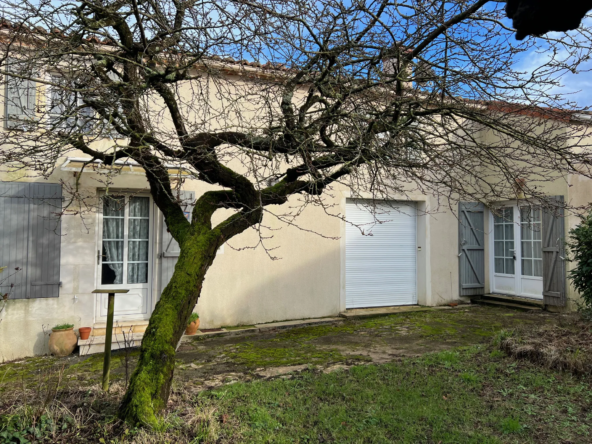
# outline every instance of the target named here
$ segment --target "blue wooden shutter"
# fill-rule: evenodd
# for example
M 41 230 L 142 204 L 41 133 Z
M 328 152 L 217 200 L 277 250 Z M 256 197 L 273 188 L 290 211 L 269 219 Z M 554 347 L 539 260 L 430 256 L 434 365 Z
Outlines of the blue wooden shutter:
M 472 296 L 484 294 L 485 267 L 484 240 L 484 207 L 482 203 L 474 202 L 459 202 L 459 270 L 460 292 L 460 296 Z
M 549 199 L 556 204 L 556 208 L 548 209 L 543 209 L 542 213 L 543 281 L 543 301 L 545 305 L 560 306 L 566 306 L 566 279 L 564 243 L 565 234 L 564 221 L 563 196 L 553 196 Z
M 59 297 L 61 229 L 62 192 L 60 184 L 30 183 L 14 183 L 0 182 L 0 209 L 2 216 L 0 230 L 0 263 L 9 268 L 2 274 L 6 274 L 18 267 L 23 269 L 11 277 L 1 289 L 2 293 L 10 291 L 10 284 L 14 284 L 10 294 L 10 299 L 40 298 Z
M 173 238 L 168 230 L 164 218 L 161 214 L 162 219 L 161 254 L 160 292 L 162 292 L 171 279 L 178 258 L 180 253 L 180 248 L 178 244 Z M 183 203 L 182 207 L 188 220 L 191 220 L 191 213 L 193 210 L 195 199 L 195 192 L 182 190 L 180 193 L 180 198 Z

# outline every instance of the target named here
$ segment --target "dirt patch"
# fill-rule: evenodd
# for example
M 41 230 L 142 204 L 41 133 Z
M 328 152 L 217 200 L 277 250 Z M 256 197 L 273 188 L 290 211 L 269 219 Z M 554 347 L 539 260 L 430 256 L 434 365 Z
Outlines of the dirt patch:
M 501 332 L 498 341 L 500 349 L 516 359 L 524 359 L 539 365 L 561 371 L 566 371 L 578 375 L 592 375 L 592 323 L 579 320 L 575 320 L 571 325 L 548 325 L 532 327 L 528 329 L 522 327 L 514 330 Z
M 489 342 L 500 330 L 514 328 L 520 325 L 555 325 L 561 315 L 542 313 L 526 313 L 491 307 L 460 307 L 453 309 L 402 313 L 381 317 L 347 320 L 328 325 L 310 326 L 288 330 L 226 337 L 196 338 L 184 343 L 179 350 L 176 376 L 180 382 L 194 381 L 197 387 L 209 386 L 208 381 L 219 380 L 228 374 L 242 374 L 241 381 L 262 378 L 261 372 L 276 368 L 288 368 L 292 366 L 309 366 L 320 371 L 342 365 L 347 366 L 371 363 L 380 364 L 391 362 L 406 357 L 416 357 L 427 353 L 444 351 L 457 347 Z

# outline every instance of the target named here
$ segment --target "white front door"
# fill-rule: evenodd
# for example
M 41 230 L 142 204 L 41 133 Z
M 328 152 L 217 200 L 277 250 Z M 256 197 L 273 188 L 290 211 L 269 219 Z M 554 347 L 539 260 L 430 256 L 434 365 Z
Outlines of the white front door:
M 141 320 L 150 318 L 152 306 L 152 294 L 151 287 L 153 244 L 153 208 L 150 196 L 126 195 L 105 195 L 102 200 L 102 211 L 100 215 L 99 231 L 101 235 L 99 242 L 100 257 L 97 287 L 103 289 L 128 289 L 129 293 L 115 295 L 115 320 Z M 107 294 L 97 295 L 97 320 L 105 320 L 107 315 Z
M 542 299 L 543 284 L 542 279 L 542 244 L 541 221 L 541 209 L 528 205 L 515 204 L 501 207 L 492 212 L 490 222 L 493 226 L 493 238 L 490 247 L 491 260 L 492 292 L 517 296 Z

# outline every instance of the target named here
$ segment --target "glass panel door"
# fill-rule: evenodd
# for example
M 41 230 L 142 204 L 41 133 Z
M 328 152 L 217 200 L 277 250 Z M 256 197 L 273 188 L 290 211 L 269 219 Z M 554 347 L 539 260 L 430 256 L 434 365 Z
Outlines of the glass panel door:
M 541 212 L 540 208 L 526 207 L 521 207 L 520 216 L 521 214 L 521 253 L 522 275 L 527 276 L 542 277 L 542 247 L 541 224 Z
M 115 320 L 136 320 L 149 318 L 152 309 L 151 272 L 153 258 L 151 241 L 152 231 L 151 221 L 153 209 L 150 197 L 123 195 L 110 195 L 103 197 L 103 209 L 100 232 L 103 236 L 100 240 L 101 260 L 99 266 L 99 285 L 109 288 L 130 290 L 125 294 L 118 295 L 115 302 Z M 100 294 L 97 299 L 97 320 L 105 321 L 107 313 L 107 294 Z
M 149 219 L 150 203 L 148 197 L 131 197 L 129 203 L 128 234 L 128 258 L 127 283 L 148 283 L 149 239 Z
M 146 197 L 129 197 L 112 195 L 103 197 L 102 261 L 101 272 L 101 284 L 105 285 L 134 284 L 143 284 L 148 282 L 150 239 L 150 199 Z
M 514 234 L 514 216 L 512 207 L 506 207 L 498 210 L 494 216 L 494 269 L 495 273 L 515 275 L 515 257 Z
M 101 284 L 123 284 L 124 254 L 125 237 L 124 233 L 125 219 L 125 198 L 122 196 L 108 196 L 103 199 L 103 220 L 102 251 Z
M 492 212 L 490 222 L 493 226 L 493 236 L 490 244 L 491 270 L 492 275 L 490 291 L 497 293 L 538 299 L 542 299 L 542 250 L 541 211 L 539 207 L 524 204 L 524 202 L 518 202 L 513 205 L 500 208 Z

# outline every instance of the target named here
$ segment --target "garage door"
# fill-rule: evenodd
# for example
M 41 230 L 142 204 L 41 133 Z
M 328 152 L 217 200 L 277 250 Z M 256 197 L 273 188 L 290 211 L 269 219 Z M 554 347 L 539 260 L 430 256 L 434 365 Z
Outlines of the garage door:
M 371 201 L 348 199 L 346 206 L 346 220 L 351 223 L 346 223 L 346 308 L 374 307 L 417 304 L 416 275 L 416 208 L 414 204 L 406 202 L 394 202 L 376 205 L 376 217 L 366 205 L 371 205 Z M 360 228 L 364 231 L 362 235 Z

